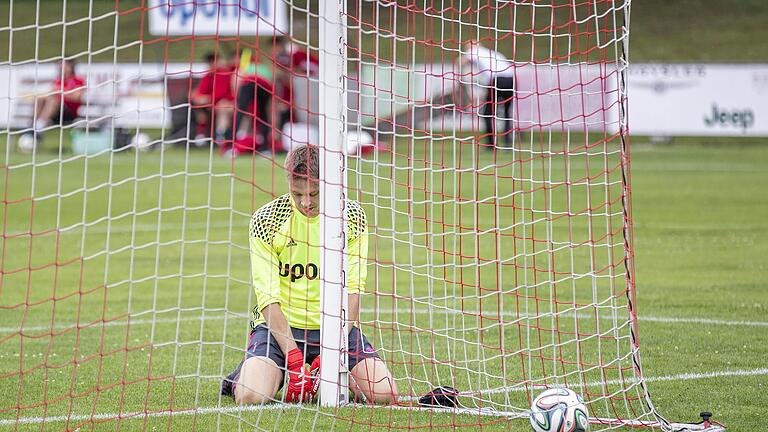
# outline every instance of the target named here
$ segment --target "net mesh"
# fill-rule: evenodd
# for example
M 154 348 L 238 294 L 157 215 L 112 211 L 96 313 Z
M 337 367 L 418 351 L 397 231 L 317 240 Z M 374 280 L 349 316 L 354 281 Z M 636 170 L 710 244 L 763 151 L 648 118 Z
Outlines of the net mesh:
M 0 72 L 8 84 L 0 87 L 2 170 L 2 257 L 0 261 L 0 380 L 0 425 L 85 429 L 106 427 L 281 430 L 297 426 L 319 429 L 498 426 L 527 415 L 532 400 L 542 389 L 564 385 L 583 395 L 595 429 L 661 425 L 642 381 L 635 314 L 624 75 L 627 67 L 629 0 L 473 1 L 455 0 L 347 1 L 345 101 L 347 198 L 358 202 L 365 212 L 370 238 L 367 291 L 362 297 L 361 326 L 397 382 L 400 398 L 395 408 L 358 404 L 324 410 L 316 404 L 239 407 L 219 393 L 220 382 L 244 356 L 253 304 L 248 246 L 249 221 L 257 208 L 286 193 L 283 151 L 304 143 L 319 143 L 317 126 L 323 119 L 318 76 L 318 21 L 318 2 L 251 1 L 33 2 L 14 0 L 0 6 Z M 416 399 L 439 385 L 458 388 L 461 410 L 446 412 L 417 408 Z M 62 59 L 73 64 L 82 84 L 65 84 Z M 74 120 L 62 122 L 62 114 L 79 97 Z M 36 124 L 45 103 L 53 113 L 48 123 Z M 505 57 L 473 56 L 479 46 Z

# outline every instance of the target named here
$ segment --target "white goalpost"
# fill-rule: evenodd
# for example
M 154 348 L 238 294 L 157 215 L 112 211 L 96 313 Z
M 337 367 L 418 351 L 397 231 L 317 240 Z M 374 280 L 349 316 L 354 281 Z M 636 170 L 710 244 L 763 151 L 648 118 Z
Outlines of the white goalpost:
M 320 122 L 319 126 L 321 171 L 321 225 L 323 252 L 321 259 L 321 363 L 319 397 L 321 406 L 337 406 L 348 402 L 347 336 L 348 332 L 347 313 L 348 309 L 344 257 L 346 247 L 344 218 L 346 182 L 345 160 L 346 122 L 346 59 L 344 55 L 346 26 L 345 18 L 346 4 L 344 0 L 334 0 L 319 3 L 319 93 L 322 103 L 319 110 Z

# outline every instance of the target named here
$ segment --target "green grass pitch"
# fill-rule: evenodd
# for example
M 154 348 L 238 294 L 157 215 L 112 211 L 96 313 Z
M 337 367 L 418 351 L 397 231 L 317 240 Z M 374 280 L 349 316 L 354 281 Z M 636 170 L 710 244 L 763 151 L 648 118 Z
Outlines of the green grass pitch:
M 82 424 L 82 429 L 112 430 L 117 426 L 110 414 L 168 409 L 171 396 L 175 408 L 199 407 L 197 415 L 162 416 L 121 420 L 121 429 L 149 428 L 244 429 L 289 430 L 314 423 L 317 428 L 369 429 L 371 424 L 394 427 L 485 423 L 492 430 L 528 430 L 527 421 L 386 409 L 344 408 L 334 421 L 331 410 L 317 411 L 316 407 L 236 411 L 232 402 L 218 397 L 218 379 L 236 363 L 243 348 L 250 295 L 245 233 L 250 212 L 268 199 L 265 191 L 285 191 L 283 180 L 273 161 L 245 157 L 232 161 L 204 151 L 126 152 L 81 159 L 64 151 L 60 160 L 48 143 L 35 160 L 6 149 L 0 215 L 3 222 L 3 277 L 0 289 L 0 377 L 0 428 L 57 430 Z M 765 289 L 768 212 L 761 199 L 768 181 L 768 148 L 742 140 L 686 140 L 670 146 L 650 146 L 638 139 L 632 146 L 632 180 L 641 353 L 653 400 L 662 414 L 673 420 L 694 421 L 700 410 L 709 410 L 734 430 L 760 430 L 768 392 Z M 395 375 L 436 379 L 411 364 L 413 357 L 393 352 Z M 373 314 L 374 298 L 368 295 L 363 304 L 365 321 L 393 316 Z M 398 245 L 391 254 L 421 263 L 410 247 Z M 366 185 L 353 173 L 367 169 L 364 162 L 350 161 L 352 185 Z M 412 188 L 434 189 L 436 182 L 411 177 Z M 39 417 L 69 416 L 74 420 L 39 423 Z M 492 192 L 488 182 L 480 180 L 478 196 Z M 48 402 L 18 413 L 10 407 Z M 425 298 L 425 285 L 417 283 L 412 294 Z M 450 318 L 438 316 L 434 328 L 451 324 Z M 412 287 L 398 276 L 397 293 Z M 489 360 L 487 374 L 500 374 L 495 362 Z M 381 260 L 393 246 L 379 244 Z M 379 307 L 392 310 L 395 306 L 382 297 Z M 471 152 L 462 156 L 465 165 L 475 163 Z M 416 316 L 413 324 L 425 326 L 426 316 Z M 31 243 L 29 236 L 15 234 L 31 231 L 37 233 Z M 489 162 L 490 155 L 480 154 L 480 164 Z M 464 309 L 488 307 L 480 301 Z M 14 427 L 16 417 L 31 421 Z M 521 401 L 513 399 L 509 403 L 524 408 Z M 57 233 L 55 226 L 74 228 Z M 479 324 L 471 320 L 462 324 L 471 327 Z M 466 381 L 464 389 L 480 384 Z M 415 347 L 407 343 L 390 347 Z M 79 320 L 80 330 L 70 325 Z M 17 371 L 25 370 L 22 382 Z
M 83 161 L 64 151 L 61 159 L 53 152 L 57 139 L 53 132 L 35 161 L 10 150 L 0 133 L 0 219 L 2 223 L 0 299 L 0 430 L 61 430 L 81 426 L 81 430 L 295 430 L 300 429 L 377 430 L 486 424 L 483 429 L 527 431 L 527 422 L 467 415 L 433 414 L 403 410 L 351 408 L 318 411 L 315 407 L 237 411 L 232 402 L 218 397 L 218 381 L 238 360 L 244 343 L 246 315 L 251 299 L 244 237 L 250 212 L 268 199 L 265 191 L 285 191 L 282 179 L 270 161 L 241 158 L 232 163 L 202 151 L 102 155 Z M 633 213 L 642 360 L 651 395 L 659 411 L 671 420 L 696 421 L 699 410 L 710 410 L 733 431 L 764 430 L 768 390 L 767 292 L 768 206 L 764 205 L 768 183 L 768 147 L 755 141 L 732 139 L 678 139 L 672 146 L 650 146 L 638 137 L 632 144 Z M 14 1 L 0 3 L 0 15 L 7 26 L 0 34 L 0 59 L 19 62 L 92 52 L 80 61 L 162 62 L 200 60 L 205 52 L 220 47 L 235 48 L 235 40 L 181 38 L 167 44 L 163 37 L 141 36 L 141 2 L 98 2 L 87 0 Z M 765 27 L 768 11 L 763 0 L 724 2 L 717 0 L 646 0 L 632 2 L 631 62 L 755 62 L 767 58 Z M 396 291 L 418 295 L 439 294 L 433 303 L 455 307 L 444 286 L 428 286 L 431 274 L 422 269 L 411 275 L 406 267 L 397 273 Z M 397 236 L 397 240 L 374 245 L 381 259 L 404 258 L 407 264 L 425 265 L 435 258 L 404 246 L 405 242 L 424 244 L 424 237 Z M 387 356 L 397 377 L 411 376 L 434 381 L 442 372 L 407 365 L 417 360 L 400 351 Z M 174 409 L 196 407 L 198 413 L 114 419 L 114 414 L 167 410 L 172 396 Z M 456 316 L 436 315 L 435 327 L 463 326 L 471 330 L 459 335 L 469 340 L 483 322 L 471 319 L 457 325 Z M 421 199 L 433 199 L 437 176 L 410 178 Z M 414 35 L 423 18 L 415 14 L 397 19 L 397 33 Z M 392 319 L 392 313 L 373 314 L 374 297 L 363 300 L 364 320 Z M 367 53 L 378 43 L 384 56 L 390 39 L 365 37 L 359 43 Z M 430 352 L 428 346 L 386 340 L 385 348 Z M 498 298 L 467 304 L 465 308 L 491 311 Z M 479 196 L 491 194 L 490 178 L 480 178 Z M 482 362 L 488 375 L 499 375 L 496 361 Z M 265 49 L 269 43 L 245 37 L 239 42 Z M 478 383 L 464 377 L 460 389 L 496 383 Z M 473 178 L 467 177 L 461 193 L 472 195 Z M 376 223 L 383 229 L 393 228 L 380 211 Z M 400 49 L 397 60 L 412 61 L 411 50 Z M 392 287 L 392 274 L 382 274 L 381 286 Z M 299 21 L 306 1 L 293 1 Z M 394 302 L 380 298 L 380 309 L 393 310 Z M 47 403 L 18 413 L 13 406 Z M 373 195 L 361 195 L 371 216 Z M 480 247 L 476 254 L 492 258 L 495 251 Z M 427 316 L 416 315 L 412 323 L 424 327 Z M 397 193 L 399 210 L 406 210 L 401 189 Z M 349 184 L 372 188 L 352 175 Z M 355 170 L 372 171 L 370 164 L 352 165 Z M 525 47 L 518 47 L 519 60 L 529 58 Z M 395 223 L 399 232 L 407 229 L 401 217 Z M 485 274 L 479 274 L 482 284 L 493 286 Z M 408 173 L 398 172 L 397 177 L 406 185 Z M 382 198 L 377 203 L 386 208 L 392 200 Z M 497 403 L 524 404 L 519 398 Z M 33 242 L 23 232 L 36 232 Z M 422 206 L 414 214 L 428 216 Z M 474 161 L 465 153 L 465 167 Z M 426 390 L 417 382 L 414 392 Z M 397 319 L 410 324 L 409 315 Z M 426 52 L 414 50 L 417 59 Z M 55 227 L 72 227 L 57 233 Z

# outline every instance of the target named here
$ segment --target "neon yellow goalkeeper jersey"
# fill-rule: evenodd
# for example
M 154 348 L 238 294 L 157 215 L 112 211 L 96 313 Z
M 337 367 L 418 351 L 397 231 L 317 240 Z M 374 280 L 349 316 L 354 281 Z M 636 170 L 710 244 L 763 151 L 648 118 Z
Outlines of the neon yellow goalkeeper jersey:
M 253 285 L 257 302 L 252 310 L 251 328 L 265 322 L 260 312 L 269 304 L 279 303 L 290 327 L 315 330 L 320 328 L 320 266 L 321 246 L 320 217 L 308 218 L 297 209 L 288 193 L 263 206 L 253 215 L 250 226 L 250 255 Z M 358 202 L 348 200 L 346 204 L 347 230 L 347 287 L 350 294 L 359 293 L 364 289 L 367 275 L 366 263 L 368 252 L 367 225 L 364 211 Z

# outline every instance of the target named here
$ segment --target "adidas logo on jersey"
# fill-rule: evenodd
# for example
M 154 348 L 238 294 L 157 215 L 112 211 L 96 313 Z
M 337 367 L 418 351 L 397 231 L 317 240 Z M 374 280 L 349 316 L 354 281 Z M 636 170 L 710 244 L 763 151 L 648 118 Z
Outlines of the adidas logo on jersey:
M 290 247 L 295 246 L 298 244 L 291 238 L 287 245 L 286 246 L 286 247 Z

